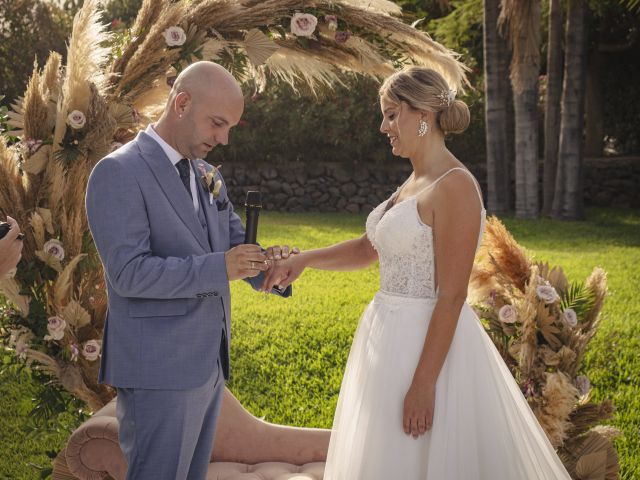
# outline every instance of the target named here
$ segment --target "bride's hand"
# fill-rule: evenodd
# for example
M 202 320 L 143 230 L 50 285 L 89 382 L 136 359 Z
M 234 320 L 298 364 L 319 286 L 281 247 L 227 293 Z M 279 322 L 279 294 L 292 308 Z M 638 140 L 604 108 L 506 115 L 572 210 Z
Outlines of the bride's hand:
M 294 251 L 295 254 L 291 255 L 284 259 L 273 261 L 270 269 L 266 272 L 265 279 L 259 289 L 264 292 L 270 292 L 274 286 L 278 286 L 282 288 L 286 288 L 301 275 L 306 265 L 301 255 Z
M 432 428 L 435 402 L 435 385 L 423 382 L 418 382 L 414 381 L 406 395 L 404 400 L 403 423 L 404 432 L 408 435 L 412 435 L 415 439 L 424 434 Z

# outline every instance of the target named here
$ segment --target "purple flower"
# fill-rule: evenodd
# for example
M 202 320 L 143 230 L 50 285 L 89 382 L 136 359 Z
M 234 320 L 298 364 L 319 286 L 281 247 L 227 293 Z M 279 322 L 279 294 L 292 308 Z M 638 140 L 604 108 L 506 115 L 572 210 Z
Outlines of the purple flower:
M 82 353 L 85 358 L 90 361 L 94 361 L 98 359 L 99 355 L 100 355 L 101 347 L 100 343 L 96 340 L 89 340 L 84 344 Z
M 60 341 L 64 336 L 64 331 L 66 327 L 66 323 L 61 317 L 57 316 L 53 316 L 48 319 L 47 329 L 50 335 L 45 335 L 44 340 L 55 340 Z
M 44 244 L 43 248 L 44 252 L 49 254 L 61 261 L 65 259 L 65 252 L 62 244 L 59 240 L 55 239 L 51 239 Z
M 516 322 L 518 317 L 516 309 L 511 305 L 505 305 L 500 308 L 498 315 L 500 320 L 501 321 L 506 324 L 512 324 Z
M 576 326 L 578 322 L 577 316 L 576 312 L 572 309 L 565 309 L 562 314 L 562 319 L 564 324 L 569 327 L 572 328 Z
M 551 286 L 545 285 L 541 285 L 536 288 L 536 292 L 538 297 L 546 304 L 550 304 L 554 303 L 560 299 L 560 298 L 555 289 Z
M 347 42 L 351 35 L 351 32 L 347 31 L 337 31 L 335 35 L 335 41 L 340 44 L 343 44 Z

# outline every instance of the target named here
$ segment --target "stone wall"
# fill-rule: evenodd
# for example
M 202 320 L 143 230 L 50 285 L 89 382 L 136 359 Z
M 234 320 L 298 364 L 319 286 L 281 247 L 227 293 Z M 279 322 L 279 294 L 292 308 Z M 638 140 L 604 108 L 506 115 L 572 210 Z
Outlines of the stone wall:
M 407 178 L 411 171 L 409 162 L 398 160 L 399 162 L 380 166 L 360 164 L 348 165 L 332 163 L 318 164 L 305 164 L 297 163 L 267 167 L 253 164 L 225 163 L 222 169 L 232 201 L 238 210 L 242 209 L 247 190 L 258 190 L 262 192 L 264 208 L 269 211 L 304 212 L 329 212 L 344 211 L 354 213 L 367 213 L 384 200 Z M 640 208 L 640 158 L 621 158 L 617 159 L 586 159 L 585 164 L 585 205 Z M 486 192 L 485 165 L 469 165 L 470 169 L 478 179 L 482 188 Z

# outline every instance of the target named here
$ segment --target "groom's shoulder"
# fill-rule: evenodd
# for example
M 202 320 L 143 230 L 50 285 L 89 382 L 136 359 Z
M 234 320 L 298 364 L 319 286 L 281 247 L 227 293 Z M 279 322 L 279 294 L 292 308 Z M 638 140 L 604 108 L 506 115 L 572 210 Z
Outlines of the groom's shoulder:
M 116 169 L 122 171 L 133 171 L 140 160 L 142 160 L 138 137 L 114 150 L 97 162 L 93 170 L 111 170 Z

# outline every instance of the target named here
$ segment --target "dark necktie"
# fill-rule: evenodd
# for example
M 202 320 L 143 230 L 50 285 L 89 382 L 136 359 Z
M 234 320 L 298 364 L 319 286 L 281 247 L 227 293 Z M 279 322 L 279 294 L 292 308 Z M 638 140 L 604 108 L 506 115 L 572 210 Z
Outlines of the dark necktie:
M 188 159 L 182 158 L 176 165 L 179 172 L 179 175 L 186 189 L 189 194 L 190 198 L 192 198 L 192 194 L 190 184 L 190 173 L 191 167 Z

